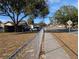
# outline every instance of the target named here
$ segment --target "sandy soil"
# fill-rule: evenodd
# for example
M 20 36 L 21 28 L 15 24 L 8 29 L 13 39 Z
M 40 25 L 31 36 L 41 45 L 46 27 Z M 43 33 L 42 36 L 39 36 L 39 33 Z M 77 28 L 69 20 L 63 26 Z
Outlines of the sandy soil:
M 69 49 L 65 46 L 63 46 L 63 47 L 68 54 L 69 54 L 71 59 L 77 59 L 77 55 L 74 54 L 72 51 L 73 51 L 77 54 L 78 50 L 78 46 L 77 48 L 78 44 L 78 36 L 72 34 L 66 33 L 54 33 L 52 34 L 56 36 L 54 37 L 56 37 L 58 42 L 62 45 L 64 44 L 60 41 L 63 41 L 70 49 Z M 71 48 L 72 50 L 71 52 L 70 50 Z
M 5 59 L 11 54 L 19 47 L 23 45 L 24 43 L 25 42 L 30 39 L 33 39 L 36 33 L 0 33 L 0 59 Z

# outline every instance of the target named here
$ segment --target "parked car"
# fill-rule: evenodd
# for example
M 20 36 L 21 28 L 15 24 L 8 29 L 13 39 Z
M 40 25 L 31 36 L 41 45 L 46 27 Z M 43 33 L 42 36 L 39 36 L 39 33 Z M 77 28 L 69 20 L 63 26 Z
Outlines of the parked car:
M 36 26 L 31 30 L 36 31 L 40 31 L 41 29 L 41 27 L 36 27 Z
M 27 27 L 24 27 L 24 31 L 30 31 L 30 27 L 29 26 L 25 26 Z

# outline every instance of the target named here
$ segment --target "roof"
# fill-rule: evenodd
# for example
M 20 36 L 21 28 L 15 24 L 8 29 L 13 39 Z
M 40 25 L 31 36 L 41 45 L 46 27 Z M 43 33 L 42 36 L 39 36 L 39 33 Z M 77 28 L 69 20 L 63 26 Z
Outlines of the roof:
M 4 23 L 0 23 L 0 27 L 4 27 Z
M 13 26 L 13 24 L 11 23 L 7 23 L 4 25 L 9 26 Z
M 5 24 L 5 26 L 13 26 L 13 22 L 9 21 L 8 20 Z

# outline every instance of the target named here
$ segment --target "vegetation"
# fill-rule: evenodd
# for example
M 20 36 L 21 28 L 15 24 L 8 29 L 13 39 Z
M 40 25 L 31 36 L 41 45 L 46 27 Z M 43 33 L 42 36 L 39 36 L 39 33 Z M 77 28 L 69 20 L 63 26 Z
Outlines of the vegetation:
M 15 27 L 15 31 L 17 31 L 17 28 L 19 27 L 17 27 L 20 22 L 25 18 L 30 15 L 34 15 L 35 17 L 39 16 L 44 17 L 47 13 L 48 15 L 48 8 L 44 0 L 0 0 L 0 15 L 3 16 L 8 16 L 13 22 Z
M 2 23 L 1 20 L 0 23 Z
M 34 25 L 34 19 L 33 21 L 34 17 L 35 16 L 30 16 L 28 20 L 27 21 L 29 25 Z
M 38 24 L 42 27 L 44 27 L 48 25 L 44 22 L 42 21 Z
M 56 19 L 58 23 L 66 25 L 67 21 L 70 20 L 73 22 L 73 26 L 78 24 L 78 9 L 76 7 L 72 6 L 63 6 L 58 10 L 57 10 L 54 16 L 55 17 L 55 21 Z

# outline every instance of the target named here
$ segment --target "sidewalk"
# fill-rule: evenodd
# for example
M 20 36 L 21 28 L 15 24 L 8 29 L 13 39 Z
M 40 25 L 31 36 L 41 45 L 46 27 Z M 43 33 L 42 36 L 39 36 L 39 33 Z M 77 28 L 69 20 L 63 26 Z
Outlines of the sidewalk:
M 69 55 L 65 52 L 63 48 L 61 47 L 64 47 L 59 45 L 59 44 L 53 36 L 49 33 L 45 33 L 45 39 L 44 37 L 45 42 L 44 43 L 44 47 L 46 59 L 70 59 Z
M 71 59 L 78 59 L 78 36 L 74 35 L 70 33 L 52 33 L 52 35 L 54 35 L 59 43 L 61 44 L 59 45 L 65 44 L 63 48 L 65 49 L 65 50 L 69 55 Z

